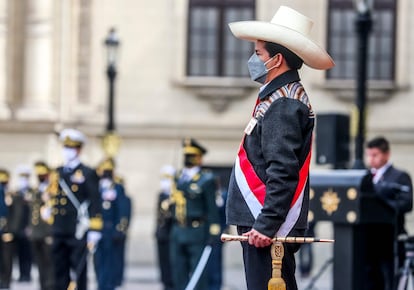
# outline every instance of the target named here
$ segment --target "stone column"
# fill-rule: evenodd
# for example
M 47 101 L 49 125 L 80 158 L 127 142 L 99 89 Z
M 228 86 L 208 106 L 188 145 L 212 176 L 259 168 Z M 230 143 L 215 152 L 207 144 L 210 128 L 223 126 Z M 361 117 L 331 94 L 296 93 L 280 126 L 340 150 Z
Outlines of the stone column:
M 25 48 L 24 71 L 24 85 L 22 103 L 21 107 L 17 110 L 17 118 L 21 120 L 53 120 L 57 116 L 52 97 L 53 81 L 52 76 L 53 66 L 53 31 L 52 27 L 53 9 L 53 0 L 31 0 L 26 2 L 25 29 Z
M 7 57 L 6 53 L 7 53 L 6 49 L 7 39 L 7 15 L 8 17 L 7 8 L 8 10 L 7 0 L 0 0 L 0 119 L 9 119 L 11 115 L 10 110 L 7 103 L 7 85 L 6 87 L 7 80 L 6 76 L 8 75 L 7 70 Z

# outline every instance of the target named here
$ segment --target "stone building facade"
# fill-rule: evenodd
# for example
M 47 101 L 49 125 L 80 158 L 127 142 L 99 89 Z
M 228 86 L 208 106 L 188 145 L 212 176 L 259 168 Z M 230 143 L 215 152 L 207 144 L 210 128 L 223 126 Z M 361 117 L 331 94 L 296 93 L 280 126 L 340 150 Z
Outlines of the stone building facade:
M 144 1 L 128 0 L 117 1 L 99 0 L 60 1 L 52 0 L 1 0 L 0 6 L 0 118 L 1 166 L 13 171 L 18 164 L 32 164 L 39 159 L 47 160 L 52 166 L 60 163 L 60 148 L 55 132 L 67 127 L 75 127 L 85 132 L 89 139 L 81 158 L 88 164 L 94 167 L 103 157 L 101 142 L 107 120 L 108 86 L 104 40 L 111 27 L 115 27 L 120 39 L 118 70 L 115 86 L 115 113 L 116 131 L 121 138 L 121 146 L 117 155 L 118 173 L 124 177 L 127 189 L 134 201 L 134 216 L 131 227 L 130 242 L 137 245 L 128 257 L 131 261 L 152 262 L 154 257 L 147 252 L 152 250 L 155 206 L 160 167 L 166 163 L 181 167 L 181 138 L 189 136 L 196 138 L 210 150 L 204 161 L 207 166 L 227 169 L 232 166 L 236 151 L 253 105 L 258 87 L 246 75 L 236 76 L 222 74 L 188 75 L 189 11 L 204 1 L 188 0 Z M 392 59 L 392 76 L 385 80 L 368 82 L 367 138 L 379 134 L 385 135 L 392 142 L 393 160 L 396 165 L 407 170 L 414 176 L 414 124 L 411 120 L 414 104 L 413 84 L 414 76 L 411 49 L 414 45 L 413 19 L 414 5 L 411 0 L 399 0 L 393 9 L 394 21 L 393 56 L 384 56 Z M 334 112 L 354 116 L 355 79 L 328 79 L 326 73 L 303 67 L 301 74 L 316 113 Z M 312 35 L 315 41 L 327 48 L 331 36 L 329 15 L 336 0 L 303 1 L 263 0 L 233 0 L 247 5 L 254 18 L 269 21 L 280 5 L 289 5 L 315 20 Z M 214 6 L 233 1 L 205 1 Z M 313 169 L 325 167 L 313 162 Z M 348 20 L 349 30 L 353 30 L 353 22 Z M 227 24 L 224 20 L 221 30 L 226 31 Z M 250 20 L 235 17 L 231 20 Z

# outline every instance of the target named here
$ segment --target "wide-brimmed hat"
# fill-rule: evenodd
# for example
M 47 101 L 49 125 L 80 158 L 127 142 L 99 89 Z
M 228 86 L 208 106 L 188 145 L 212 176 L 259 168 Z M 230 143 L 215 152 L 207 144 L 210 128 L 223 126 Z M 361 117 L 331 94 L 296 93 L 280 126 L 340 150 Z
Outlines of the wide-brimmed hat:
M 258 21 L 242 21 L 230 23 L 229 26 L 233 34 L 238 38 L 251 41 L 261 40 L 279 44 L 289 49 L 302 59 L 307 66 L 317 69 L 327 69 L 331 68 L 335 65 L 330 55 L 310 38 L 310 32 L 314 22 L 309 18 L 305 16 L 293 9 L 285 6 L 280 6 L 270 22 Z

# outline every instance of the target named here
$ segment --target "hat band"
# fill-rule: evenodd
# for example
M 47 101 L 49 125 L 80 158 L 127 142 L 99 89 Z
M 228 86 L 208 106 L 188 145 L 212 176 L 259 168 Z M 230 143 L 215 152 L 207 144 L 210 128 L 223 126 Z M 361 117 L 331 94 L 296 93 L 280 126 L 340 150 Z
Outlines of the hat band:
M 184 151 L 183 149 L 184 154 L 191 154 L 202 155 L 202 151 L 199 148 L 191 146 L 188 146 L 184 147 Z
M 67 147 L 81 147 L 82 145 L 82 143 L 81 142 L 67 139 L 65 141 L 64 139 L 63 145 Z
M 44 175 L 48 174 L 48 169 L 46 167 L 42 166 L 36 166 L 35 169 L 36 174 L 39 175 Z

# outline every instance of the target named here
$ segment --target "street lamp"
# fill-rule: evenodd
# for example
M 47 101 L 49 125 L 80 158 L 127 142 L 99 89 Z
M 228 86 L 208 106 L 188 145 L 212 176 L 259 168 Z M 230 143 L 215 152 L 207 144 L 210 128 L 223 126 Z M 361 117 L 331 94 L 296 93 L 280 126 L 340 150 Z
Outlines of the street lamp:
M 108 114 L 108 120 L 106 130 L 110 132 L 115 130 L 114 117 L 114 84 L 117 73 L 116 66 L 117 60 L 117 56 L 119 41 L 114 28 L 111 28 L 105 41 L 105 45 L 107 50 L 107 75 L 109 83 L 109 91 Z
M 106 71 L 108 79 L 109 87 L 108 113 L 108 117 L 106 127 L 106 133 L 103 139 L 103 148 L 105 152 L 108 157 L 114 157 L 118 151 L 120 142 L 120 138 L 118 136 L 115 132 L 114 111 L 114 86 L 117 73 L 117 69 L 116 67 L 117 63 L 118 49 L 120 43 L 118 37 L 114 28 L 111 28 L 104 42 L 107 51 L 107 69 Z
M 372 26 L 372 20 L 371 13 L 373 4 L 373 0 L 355 0 L 355 6 L 357 13 L 355 25 L 358 38 L 357 41 L 358 45 L 357 58 L 357 87 L 356 91 L 357 95 L 356 102 L 356 107 L 358 111 L 358 119 L 357 134 L 355 142 L 355 162 L 353 166 L 354 169 L 365 169 L 363 158 L 365 135 L 365 126 L 366 96 L 367 88 L 366 90 L 367 74 L 367 64 L 368 56 L 367 58 L 369 36 Z

